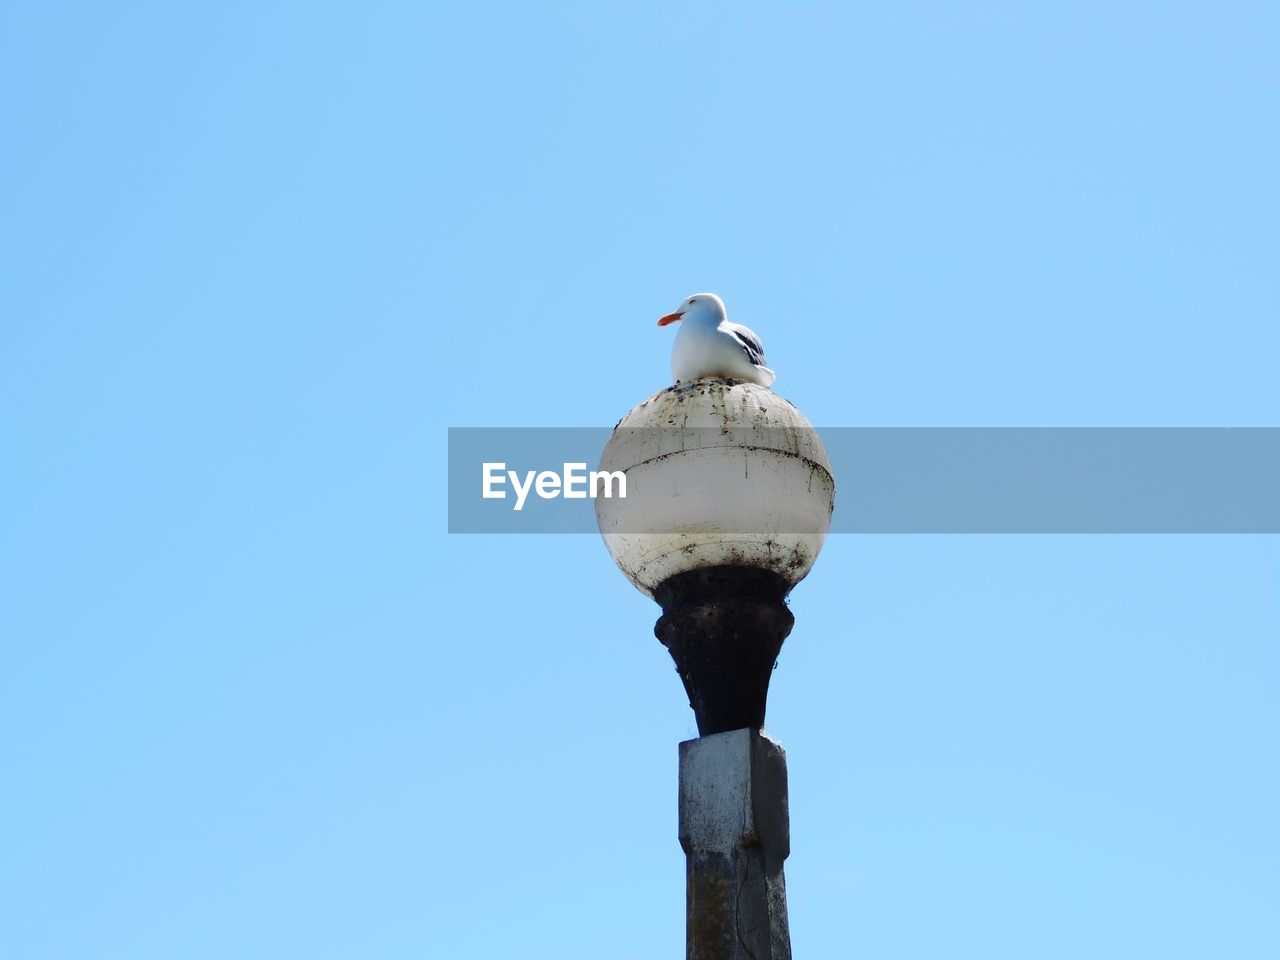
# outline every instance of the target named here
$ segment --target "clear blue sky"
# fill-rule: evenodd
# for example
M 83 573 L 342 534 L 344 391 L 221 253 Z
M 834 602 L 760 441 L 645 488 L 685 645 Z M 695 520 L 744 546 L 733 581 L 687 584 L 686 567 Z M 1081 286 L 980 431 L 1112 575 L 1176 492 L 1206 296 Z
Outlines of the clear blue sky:
M 447 537 L 443 496 L 446 426 L 607 425 L 667 381 L 671 330 L 653 324 L 689 293 L 710 288 L 763 337 L 782 392 L 821 426 L 1280 426 L 1280 15 L 1271 3 L 529 4 L 11 3 L 0 9 L 0 495 L 0 954 L 13 959 L 679 957 L 683 948 L 683 861 L 675 836 L 676 742 L 695 732 L 675 673 L 650 629 L 658 609 L 623 581 L 596 537 Z M 1280 955 L 1280 705 L 1280 545 L 1274 537 L 839 537 L 792 597 L 798 623 L 775 675 L 768 725 L 790 752 L 793 830 L 788 876 L 795 955 L 900 960 L 1270 958 Z

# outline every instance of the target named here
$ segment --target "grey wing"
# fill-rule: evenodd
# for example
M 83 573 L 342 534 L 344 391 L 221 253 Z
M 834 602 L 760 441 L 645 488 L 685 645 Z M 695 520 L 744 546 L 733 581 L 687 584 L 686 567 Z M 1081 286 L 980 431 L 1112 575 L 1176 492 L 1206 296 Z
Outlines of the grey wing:
M 742 346 L 752 364 L 758 366 L 766 366 L 763 344 L 753 331 L 743 326 L 735 324 L 729 324 L 729 331 Z

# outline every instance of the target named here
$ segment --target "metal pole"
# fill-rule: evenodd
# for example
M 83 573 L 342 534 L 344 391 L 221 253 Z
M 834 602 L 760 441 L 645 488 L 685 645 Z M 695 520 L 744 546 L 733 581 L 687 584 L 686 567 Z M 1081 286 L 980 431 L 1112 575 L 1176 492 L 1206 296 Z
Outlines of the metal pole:
M 680 842 L 686 854 L 687 894 L 687 960 L 791 960 L 783 863 L 789 854 L 789 823 L 785 753 L 778 743 L 752 729 L 740 729 L 680 743 Z
M 791 583 L 774 572 L 757 568 L 724 565 L 697 569 L 671 577 L 654 592 L 664 611 L 654 631 L 671 653 L 688 694 L 701 737 L 680 744 L 679 799 L 679 838 L 687 860 L 687 960 L 787 960 L 791 957 L 783 864 L 789 853 L 789 823 L 785 753 L 779 744 L 762 734 L 769 682 L 778 653 L 794 622 L 784 602 Z

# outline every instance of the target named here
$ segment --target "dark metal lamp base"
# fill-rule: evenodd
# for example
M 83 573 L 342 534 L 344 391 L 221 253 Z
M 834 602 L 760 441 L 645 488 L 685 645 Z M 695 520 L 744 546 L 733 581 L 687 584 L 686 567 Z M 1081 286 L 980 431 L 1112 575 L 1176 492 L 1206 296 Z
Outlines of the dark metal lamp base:
M 653 595 L 664 611 L 655 626 L 655 635 L 669 650 L 686 690 L 701 737 L 746 727 L 758 731 L 764 725 L 768 687 L 781 647 L 795 621 L 784 600 L 792 584 L 774 572 L 752 567 L 714 566 L 678 574 L 660 584 Z

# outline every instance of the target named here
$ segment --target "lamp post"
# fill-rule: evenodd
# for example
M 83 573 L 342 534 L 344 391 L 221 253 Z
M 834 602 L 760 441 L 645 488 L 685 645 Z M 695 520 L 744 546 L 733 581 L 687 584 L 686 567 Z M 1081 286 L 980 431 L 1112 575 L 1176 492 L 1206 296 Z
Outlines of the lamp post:
M 687 860 L 687 957 L 691 960 L 781 960 L 790 957 L 783 864 L 790 851 L 785 752 L 762 731 L 769 683 L 780 649 L 795 622 L 784 600 L 789 592 L 812 568 L 827 532 L 834 501 L 834 480 L 824 447 L 808 421 L 791 403 L 760 386 L 721 379 L 706 379 L 666 388 L 638 405 L 619 422 L 605 448 L 600 469 L 626 473 L 627 497 L 596 500 L 597 520 L 609 552 L 629 581 L 663 608 L 654 633 L 671 654 L 694 711 L 700 736 L 679 745 L 679 838 Z

